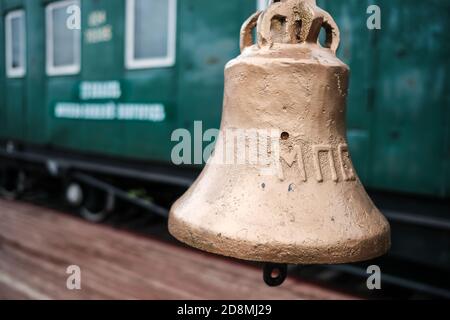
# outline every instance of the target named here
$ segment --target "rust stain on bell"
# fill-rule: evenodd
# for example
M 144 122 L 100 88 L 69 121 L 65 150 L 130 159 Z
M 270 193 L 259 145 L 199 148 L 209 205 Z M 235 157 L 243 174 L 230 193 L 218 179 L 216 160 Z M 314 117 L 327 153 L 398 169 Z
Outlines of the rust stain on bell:
M 171 234 L 184 243 L 205 251 L 246 260 L 280 263 L 303 264 L 331 264 L 364 261 L 383 255 L 390 247 L 390 228 L 386 219 L 373 204 L 356 174 L 347 148 L 345 115 L 349 68 L 335 56 L 339 43 L 339 29 L 330 15 L 316 6 L 315 0 L 286 0 L 272 3 L 266 11 L 256 13 L 244 23 L 241 33 L 241 55 L 227 64 L 223 116 L 220 135 L 215 150 L 222 150 L 226 141 L 227 132 L 238 129 L 251 131 L 271 129 L 282 134 L 276 138 L 278 144 L 277 165 L 273 174 L 266 174 L 256 163 L 222 164 L 216 159 L 221 154 L 217 151 L 198 179 L 185 195 L 175 203 L 170 212 L 169 227 Z M 321 28 L 326 30 L 326 43 L 322 46 L 317 42 Z M 257 27 L 257 44 L 252 43 L 252 31 Z M 267 152 L 273 156 L 273 150 L 259 149 L 258 153 Z

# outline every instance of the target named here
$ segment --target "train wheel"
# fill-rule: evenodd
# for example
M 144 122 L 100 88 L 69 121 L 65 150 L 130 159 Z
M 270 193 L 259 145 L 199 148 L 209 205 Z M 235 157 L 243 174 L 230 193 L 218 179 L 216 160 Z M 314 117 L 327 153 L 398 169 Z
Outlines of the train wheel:
M 86 220 L 90 222 L 96 223 L 100 223 L 106 220 L 110 216 L 113 211 L 115 207 L 115 198 L 113 194 L 92 187 L 84 188 L 84 193 L 82 202 L 80 210 L 80 215 Z
M 26 180 L 25 173 L 22 171 L 17 169 L 5 167 L 6 168 L 0 168 L 0 196 L 6 199 L 10 200 L 14 200 L 20 197 L 23 193 L 25 189 L 25 178 Z

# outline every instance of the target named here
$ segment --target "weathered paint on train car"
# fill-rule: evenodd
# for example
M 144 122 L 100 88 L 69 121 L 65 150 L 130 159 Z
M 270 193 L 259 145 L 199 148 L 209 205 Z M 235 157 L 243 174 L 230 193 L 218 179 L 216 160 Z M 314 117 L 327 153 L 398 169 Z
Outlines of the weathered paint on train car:
M 46 5 L 59 2 L 51 0 L 1 0 L 2 30 L 6 13 L 24 8 L 26 19 L 26 76 L 17 78 L 6 78 L 4 63 L 0 63 L 0 139 L 103 155 L 169 163 L 173 145 L 170 141 L 172 131 L 178 127 L 194 131 L 194 121 L 202 120 L 205 129 L 219 127 L 223 89 L 223 68 L 227 61 L 239 53 L 238 40 L 240 25 L 256 8 L 257 0 L 178 0 L 176 8 L 176 52 L 174 64 L 156 68 L 128 69 L 126 62 L 126 0 L 81 0 L 82 15 L 80 72 L 70 75 L 46 75 Z M 448 87 L 449 57 L 449 3 L 444 1 L 424 1 L 352 0 L 344 1 L 318 0 L 319 4 L 332 14 L 340 27 L 342 42 L 338 56 L 352 68 L 351 86 L 349 94 L 348 131 L 351 152 L 359 174 L 367 186 L 377 189 L 448 197 L 450 193 L 450 105 Z M 370 30 L 366 27 L 367 7 L 376 3 L 382 10 L 382 30 Z M 2 31 L 0 59 L 5 62 L 5 37 Z
M 25 129 L 24 122 L 24 114 L 26 111 L 26 79 L 23 77 L 15 77 L 13 78 L 4 78 L 2 99 L 5 107 L 3 112 L 3 116 L 7 120 L 3 122 L 4 128 L 4 133 L 8 136 L 20 140 L 25 140 L 24 129 Z M 8 0 L 3 2 L 3 11 L 9 13 L 23 8 L 24 2 L 23 0 Z M 4 13 L 3 17 L 2 40 L 4 45 L 6 38 L 5 25 L 4 25 L 6 16 Z M 2 50 L 3 62 L 6 59 L 4 50 Z
M 436 0 L 423 2 L 412 0 L 404 1 L 372 0 L 368 1 L 352 0 L 345 1 L 319 0 L 318 2 L 333 15 L 341 30 L 341 47 L 338 53 L 341 59 L 350 65 L 352 74 L 349 98 L 348 123 L 349 128 L 348 135 L 351 151 L 359 173 L 366 186 L 381 190 L 433 195 L 445 197 L 450 196 L 450 94 L 448 85 L 450 46 L 450 2 Z M 369 30 L 366 25 L 368 15 L 366 12 L 369 5 L 378 5 L 381 9 L 381 30 Z
M 374 50 L 377 54 L 376 61 L 377 68 L 373 84 L 374 89 L 372 141 L 371 148 L 371 173 L 369 179 L 371 185 L 384 190 L 399 190 L 418 193 L 425 193 L 443 196 L 450 194 L 450 180 L 448 175 L 450 167 L 450 138 L 448 129 L 450 125 L 449 84 L 450 58 L 450 2 L 437 0 L 427 1 L 401 1 L 402 5 L 385 0 L 380 4 L 383 9 L 383 28 L 377 36 Z

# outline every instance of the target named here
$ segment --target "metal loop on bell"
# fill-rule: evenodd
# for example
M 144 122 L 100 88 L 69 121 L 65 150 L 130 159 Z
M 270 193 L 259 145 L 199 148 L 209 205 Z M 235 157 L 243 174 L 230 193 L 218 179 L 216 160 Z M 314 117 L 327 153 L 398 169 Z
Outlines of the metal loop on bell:
M 257 26 L 258 46 L 271 48 L 276 43 L 292 44 L 305 43 L 316 43 L 320 45 L 319 40 L 320 30 L 325 28 L 326 36 L 326 40 L 324 47 L 336 54 L 340 41 L 340 33 L 337 25 L 329 13 L 317 7 L 315 0 L 286 0 L 282 1 L 271 1 L 269 7 L 261 13 L 259 12 L 244 23 L 241 33 L 241 50 L 253 44 L 251 37 L 251 30 Z
M 283 284 L 287 277 L 287 269 L 288 269 L 286 264 L 280 264 L 266 263 L 263 268 L 263 277 L 264 281 L 268 286 L 275 287 L 279 286 Z
M 241 30 L 240 43 L 240 49 L 242 53 L 247 47 L 249 47 L 253 45 L 253 36 L 252 31 L 256 28 L 258 19 L 262 13 L 262 11 L 258 11 L 250 17 L 242 26 Z

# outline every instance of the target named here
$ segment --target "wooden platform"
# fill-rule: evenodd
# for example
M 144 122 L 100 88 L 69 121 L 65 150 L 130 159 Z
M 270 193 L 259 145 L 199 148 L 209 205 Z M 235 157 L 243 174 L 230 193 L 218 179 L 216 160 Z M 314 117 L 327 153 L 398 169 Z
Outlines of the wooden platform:
M 264 285 L 261 278 L 261 270 L 235 261 L 184 248 L 150 237 L 142 237 L 105 226 L 93 225 L 69 216 L 47 209 L 27 204 L 0 200 L 0 299 L 345 299 L 350 297 L 310 284 L 290 279 L 280 288 L 270 288 Z M 69 265 L 78 265 L 81 269 L 82 290 L 77 291 L 69 291 L 66 286 L 67 275 L 66 270 Z

